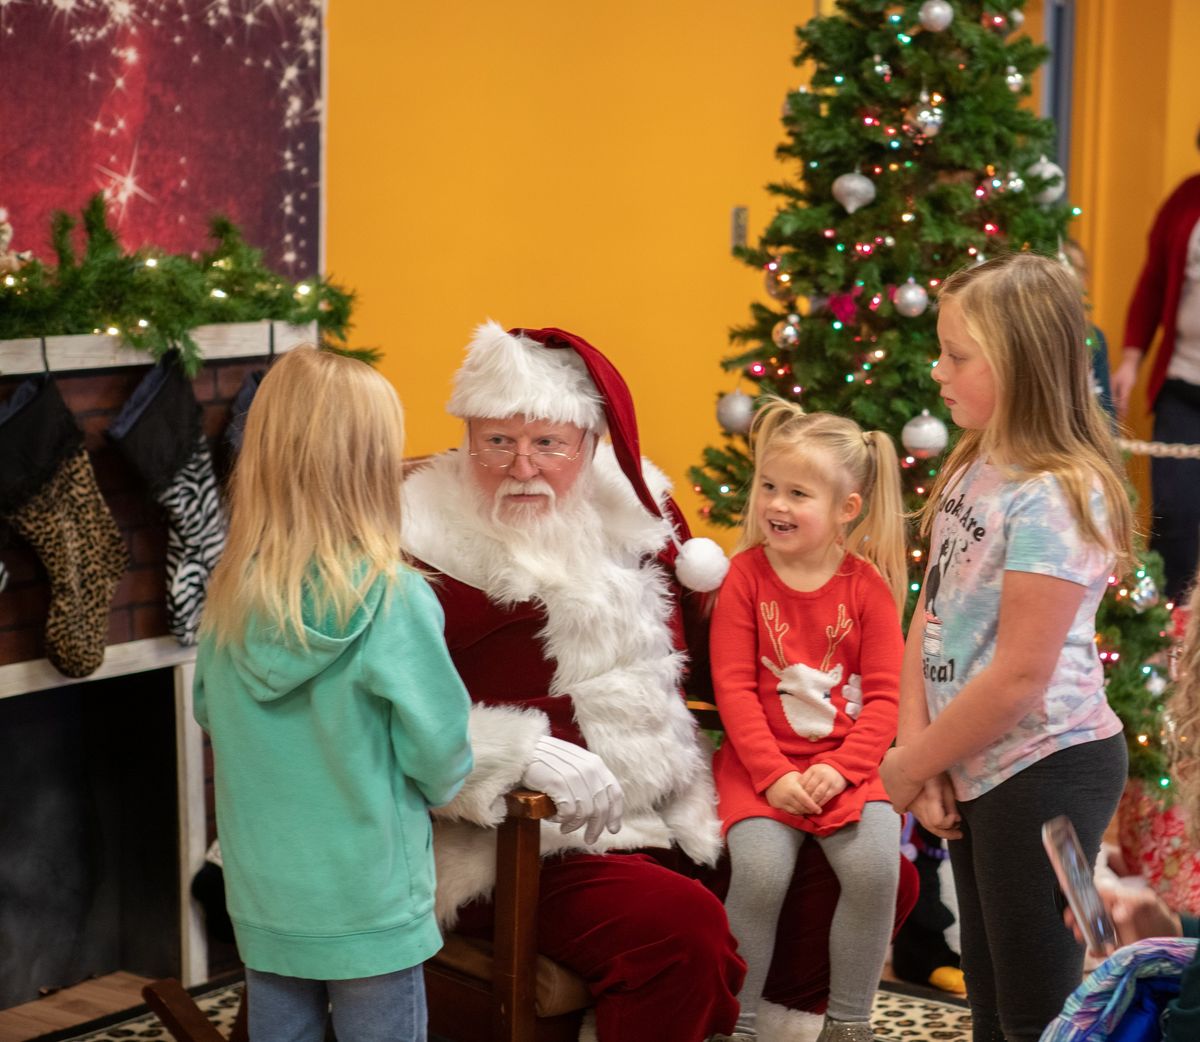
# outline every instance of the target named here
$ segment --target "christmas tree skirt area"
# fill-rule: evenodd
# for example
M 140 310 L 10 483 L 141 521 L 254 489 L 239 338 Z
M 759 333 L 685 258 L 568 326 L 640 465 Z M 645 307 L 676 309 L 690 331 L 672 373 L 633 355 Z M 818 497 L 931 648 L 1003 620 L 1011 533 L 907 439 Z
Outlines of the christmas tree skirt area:
M 908 1042 L 968 1042 L 970 1035 L 970 1018 L 964 1003 L 950 997 L 943 997 L 922 988 L 884 982 L 876 996 L 873 1017 L 874 1030 L 878 1038 Z M 29 1042 L 169 1042 L 171 1037 L 156 1016 L 143 1006 L 65 1031 L 41 1036 Z M 221 1034 L 227 1036 L 238 1010 L 243 986 L 240 980 L 192 990 L 198 1004 Z M 448 1042 L 431 1035 L 430 1042 Z

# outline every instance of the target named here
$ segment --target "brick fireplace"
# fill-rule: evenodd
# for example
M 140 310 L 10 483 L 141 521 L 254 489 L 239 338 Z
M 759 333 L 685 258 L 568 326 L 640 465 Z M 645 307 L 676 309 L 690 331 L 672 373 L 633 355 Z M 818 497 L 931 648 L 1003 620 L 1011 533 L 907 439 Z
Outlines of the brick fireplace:
M 188 887 L 215 832 L 211 806 L 211 757 L 190 712 L 194 649 L 182 647 L 168 634 L 165 604 L 165 525 L 162 511 L 105 436 L 109 424 L 149 369 L 143 357 L 120 348 L 96 369 L 50 359 L 52 375 L 84 435 L 101 492 L 119 526 L 131 559 L 110 606 L 105 663 L 82 682 L 61 676 L 44 657 L 43 632 L 50 592 L 45 571 L 32 550 L 14 534 L 0 535 L 0 559 L 9 571 L 9 585 L 0 594 L 0 928 L 0 1010 L 88 977 L 123 970 L 147 976 L 177 976 L 187 985 L 208 979 L 208 940 Z M 233 398 L 248 373 L 267 365 L 265 323 L 209 328 L 204 367 L 194 381 L 218 475 L 224 477 L 231 462 L 223 440 Z M 0 401 L 6 400 L 25 377 L 15 374 L 41 369 L 38 341 L 0 342 Z M 312 339 L 313 330 L 278 326 L 281 348 Z M 21 369 L 11 363 L 17 348 L 30 348 L 38 364 Z M 96 338 L 55 338 L 62 342 Z

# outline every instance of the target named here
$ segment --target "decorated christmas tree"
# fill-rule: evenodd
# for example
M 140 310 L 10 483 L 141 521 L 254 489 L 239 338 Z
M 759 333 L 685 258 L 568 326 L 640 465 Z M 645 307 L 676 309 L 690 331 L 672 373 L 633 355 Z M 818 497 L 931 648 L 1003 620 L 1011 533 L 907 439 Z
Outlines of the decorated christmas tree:
M 1046 158 L 1053 148 L 1054 126 L 1029 109 L 1030 79 L 1049 53 L 1022 32 L 1022 0 L 838 0 L 834 14 L 813 19 L 798 29 L 797 65 L 807 72 L 809 83 L 788 94 L 782 115 L 786 138 L 776 151 L 790 175 L 768 189 L 780 205 L 756 245 L 736 249 L 738 258 L 763 270 L 765 299 L 752 303 L 750 322 L 730 331 L 735 350 L 722 364 L 742 385 L 720 396 L 716 416 L 728 435 L 722 445 L 704 449 L 703 465 L 689 471 L 696 488 L 708 501 L 702 512 L 715 525 L 736 526 L 744 507 L 751 471 L 746 437 L 758 397 L 772 393 L 814 410 L 850 416 L 865 428 L 888 431 L 899 444 L 908 508 L 922 508 L 947 444 L 946 414 L 929 371 L 938 353 L 933 302 L 939 283 L 955 270 L 1006 251 L 1031 250 L 1068 262 L 1061 248 L 1075 211 L 1066 200 L 1062 170 Z M 1101 654 L 1109 674 L 1110 696 L 1127 726 L 1133 774 L 1163 788 L 1161 716 L 1167 612 L 1156 596 L 1156 561 L 1148 558 L 1134 577 L 1113 577 L 1099 622 Z M 923 549 L 910 548 L 910 611 L 923 576 Z

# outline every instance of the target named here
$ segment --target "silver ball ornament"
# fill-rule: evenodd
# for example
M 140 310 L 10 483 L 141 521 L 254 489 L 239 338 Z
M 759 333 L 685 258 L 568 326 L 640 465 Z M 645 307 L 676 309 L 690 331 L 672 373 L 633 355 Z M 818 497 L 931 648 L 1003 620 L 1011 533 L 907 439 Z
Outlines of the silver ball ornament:
M 1011 27 L 1014 31 L 1019 30 L 1023 26 L 1025 19 L 1024 12 L 1018 9 L 1013 9 L 1009 11 L 1008 16 Z
M 776 346 L 782 350 L 794 348 L 800 343 L 800 316 L 792 313 L 775 324 L 772 331 L 772 339 Z
M 940 454 L 945 448 L 948 442 L 948 431 L 945 424 L 926 409 L 905 424 L 901 432 L 901 442 L 908 453 L 917 459 L 926 459 Z
M 1038 191 L 1033 197 L 1036 202 L 1043 205 L 1049 205 L 1059 200 L 1064 194 L 1066 189 L 1064 173 L 1061 167 L 1043 155 L 1033 164 L 1028 168 L 1028 173 L 1040 178 L 1051 179 L 1057 178 L 1057 182 L 1049 185 Z
M 1145 574 L 1130 588 L 1129 595 L 1130 602 L 1137 612 L 1141 613 L 1154 606 L 1158 603 L 1160 595 L 1156 584 L 1152 576 Z
M 744 434 L 749 431 L 754 413 L 754 399 L 740 390 L 736 390 L 719 398 L 716 412 L 718 421 L 722 428 L 732 433 Z
M 911 278 L 896 290 L 893 302 L 895 308 L 898 313 L 905 317 L 915 318 L 922 314 L 928 307 L 928 294 L 925 288 L 917 283 Z
M 841 175 L 834 180 L 831 191 L 834 198 L 850 215 L 862 207 L 871 203 L 876 198 L 876 188 L 871 179 L 859 173 L 855 172 Z
M 905 114 L 905 120 L 909 128 L 910 133 L 923 135 L 928 138 L 932 138 L 938 134 L 945 121 L 945 113 L 942 107 L 932 101 L 927 91 L 922 91 L 917 102 L 909 108 Z
M 1006 69 L 1005 81 L 1010 91 L 1017 93 L 1021 91 L 1025 83 L 1025 77 L 1015 66 L 1009 65 Z
M 932 32 L 940 32 L 944 30 L 952 23 L 954 16 L 954 8 L 945 0 L 925 0 L 919 10 L 918 19 L 923 28 Z

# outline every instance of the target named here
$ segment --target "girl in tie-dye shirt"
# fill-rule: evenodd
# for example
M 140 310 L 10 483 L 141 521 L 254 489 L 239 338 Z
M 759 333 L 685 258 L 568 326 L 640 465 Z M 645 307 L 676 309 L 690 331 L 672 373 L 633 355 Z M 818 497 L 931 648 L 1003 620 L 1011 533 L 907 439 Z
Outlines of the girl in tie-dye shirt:
M 965 432 L 943 467 L 924 515 L 923 534 L 930 537 L 928 572 L 908 635 L 902 677 L 898 740 L 880 768 L 884 784 L 897 809 L 911 809 L 928 829 L 948 839 L 958 898 L 964 971 L 972 1011 L 974 1042 L 1035 1042 L 1080 978 L 1083 953 L 1061 922 L 1053 872 L 1041 846 L 1041 825 L 1059 814 L 1072 818 L 1088 856 L 1093 857 L 1124 785 L 1127 755 L 1119 721 L 1105 701 L 1103 672 L 1095 649 L 1094 613 L 1109 577 L 1131 560 L 1131 516 L 1108 423 L 1090 392 L 1086 318 L 1076 283 L 1062 264 L 1025 252 L 960 271 L 944 282 L 939 299 L 939 358 L 933 374 L 955 423 Z

